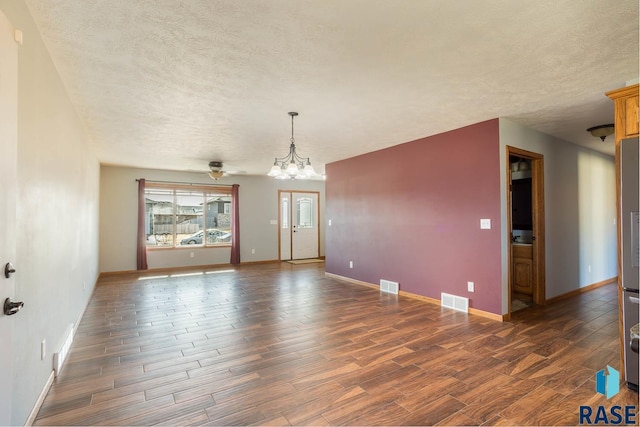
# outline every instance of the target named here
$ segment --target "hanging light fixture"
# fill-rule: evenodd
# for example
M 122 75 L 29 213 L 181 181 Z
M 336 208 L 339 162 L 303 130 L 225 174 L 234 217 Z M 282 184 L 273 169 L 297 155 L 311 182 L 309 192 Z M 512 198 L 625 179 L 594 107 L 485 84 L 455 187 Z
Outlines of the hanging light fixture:
M 287 156 L 279 158 L 275 158 L 274 164 L 268 174 L 278 179 L 303 179 L 315 176 L 318 176 L 310 162 L 310 157 L 305 158 L 300 156 L 296 153 L 296 149 L 294 135 L 294 117 L 298 115 L 297 111 L 288 113 L 291 117 L 291 129 L 292 129 L 290 141 L 291 142 L 289 152 Z
M 614 124 L 606 124 L 592 127 L 586 130 L 592 134 L 592 136 L 600 138 L 604 143 L 605 138 L 615 132 Z
M 224 176 L 224 171 L 222 170 L 223 166 L 223 163 L 219 161 L 210 161 L 209 164 L 210 171 L 208 174 L 213 180 L 217 180 Z

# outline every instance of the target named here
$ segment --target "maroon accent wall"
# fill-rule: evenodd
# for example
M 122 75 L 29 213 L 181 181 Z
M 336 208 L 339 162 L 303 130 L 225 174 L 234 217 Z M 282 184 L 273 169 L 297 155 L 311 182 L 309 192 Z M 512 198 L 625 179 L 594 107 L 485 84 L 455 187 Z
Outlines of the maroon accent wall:
M 470 307 L 501 315 L 500 175 L 499 156 L 499 120 L 495 119 L 326 165 L 326 218 L 333 223 L 326 228 L 326 272 L 376 284 L 382 279 L 400 282 L 400 290 L 437 299 L 445 292 L 470 298 Z M 491 218 L 492 229 L 480 230 L 480 218 Z M 467 281 L 475 282 L 475 294 L 467 291 Z M 353 269 L 349 268 L 349 260 L 353 261 Z

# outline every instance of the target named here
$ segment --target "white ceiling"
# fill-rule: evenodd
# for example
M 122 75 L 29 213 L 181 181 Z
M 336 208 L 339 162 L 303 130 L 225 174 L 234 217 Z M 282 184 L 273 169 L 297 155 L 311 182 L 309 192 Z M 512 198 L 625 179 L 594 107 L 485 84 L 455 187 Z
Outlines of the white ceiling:
M 291 129 L 288 111 L 298 111 L 294 133 L 299 154 L 309 156 L 320 173 L 327 163 L 498 117 L 506 117 L 546 133 L 614 155 L 612 136 L 603 143 L 586 132 L 587 127 L 613 122 L 613 103 L 603 93 L 638 80 L 638 0 L 237 0 L 26 0 L 71 98 L 102 163 L 177 170 L 206 170 L 209 160 L 225 161 L 225 167 L 262 175 L 268 171 L 275 157 L 287 154 Z

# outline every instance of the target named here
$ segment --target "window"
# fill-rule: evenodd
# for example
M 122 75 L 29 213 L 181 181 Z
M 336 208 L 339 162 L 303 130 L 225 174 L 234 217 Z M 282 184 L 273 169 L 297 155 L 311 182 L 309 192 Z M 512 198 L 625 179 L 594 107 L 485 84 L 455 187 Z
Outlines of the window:
M 231 189 L 220 187 L 206 187 L 154 184 L 149 184 L 145 190 L 146 247 L 166 247 L 171 248 L 195 245 L 202 246 L 212 246 L 229 245 L 231 241 Z
M 288 229 L 289 227 L 289 212 L 288 197 L 282 197 L 281 202 L 281 224 L 283 229 Z
M 297 210 L 296 208 L 298 228 L 311 228 L 314 226 L 313 221 L 313 199 L 308 197 L 302 197 L 297 199 Z

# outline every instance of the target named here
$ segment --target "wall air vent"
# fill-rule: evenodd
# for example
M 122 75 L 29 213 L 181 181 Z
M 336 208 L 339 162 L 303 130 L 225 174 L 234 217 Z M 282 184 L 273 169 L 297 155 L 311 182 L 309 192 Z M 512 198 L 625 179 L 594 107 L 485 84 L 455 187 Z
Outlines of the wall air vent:
M 74 336 L 73 324 L 70 324 L 66 331 L 65 340 L 62 346 L 58 352 L 53 354 L 53 364 L 54 372 L 56 377 L 58 376 L 69 353 Z
M 380 291 L 397 295 L 399 292 L 399 283 L 381 279 L 380 282 Z
M 469 308 L 469 302 L 468 298 L 461 297 L 445 293 L 441 293 L 441 307 L 449 308 L 467 313 Z

